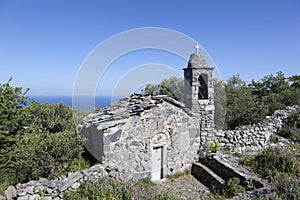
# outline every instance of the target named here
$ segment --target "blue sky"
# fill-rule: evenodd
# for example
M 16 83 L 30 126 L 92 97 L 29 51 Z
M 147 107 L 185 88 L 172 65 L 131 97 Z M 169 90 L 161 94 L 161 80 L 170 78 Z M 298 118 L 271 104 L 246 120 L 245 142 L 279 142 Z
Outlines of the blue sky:
M 149 1 L 117 1 L 113 0 L 109 1 L 72 0 L 68 1 L 56 0 L 26 0 L 22 1 L 12 0 L 0 0 L 0 83 L 6 82 L 11 75 L 14 79 L 13 85 L 31 88 L 29 95 L 71 95 L 78 70 L 85 59 L 95 47 L 106 39 L 123 31 L 135 28 L 148 27 L 161 27 L 175 30 L 187 35 L 200 43 L 211 56 L 225 80 L 232 75 L 239 73 L 244 80 L 249 81 L 253 78 L 257 80 L 270 73 L 274 74 L 280 70 L 288 76 L 299 73 L 300 65 L 300 0 L 248 0 L 204 1 L 200 0 L 170 1 L 153 0 Z M 180 69 L 187 65 L 185 61 L 163 52 L 146 50 L 125 55 L 113 64 L 100 81 L 97 91 L 98 95 L 109 95 L 119 78 L 130 69 L 142 64 L 152 62 L 161 63 Z

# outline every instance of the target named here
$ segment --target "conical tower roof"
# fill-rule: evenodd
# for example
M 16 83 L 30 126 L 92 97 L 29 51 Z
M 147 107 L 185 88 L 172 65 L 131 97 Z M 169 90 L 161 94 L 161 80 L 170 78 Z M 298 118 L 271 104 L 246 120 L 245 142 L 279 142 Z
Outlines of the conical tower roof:
M 200 53 L 199 52 L 199 48 L 200 48 L 199 44 L 196 44 L 195 47 L 196 52 L 190 55 L 189 61 L 188 63 L 188 67 L 186 68 L 208 68 L 208 65 L 206 61 L 204 56 Z

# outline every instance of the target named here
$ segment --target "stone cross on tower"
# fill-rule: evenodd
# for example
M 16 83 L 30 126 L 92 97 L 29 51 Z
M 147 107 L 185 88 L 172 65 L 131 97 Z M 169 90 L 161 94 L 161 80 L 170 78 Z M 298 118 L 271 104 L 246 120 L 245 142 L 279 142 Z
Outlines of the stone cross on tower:
M 196 53 L 199 53 L 199 50 L 200 46 L 197 42 L 194 47 L 195 47 L 196 51 Z

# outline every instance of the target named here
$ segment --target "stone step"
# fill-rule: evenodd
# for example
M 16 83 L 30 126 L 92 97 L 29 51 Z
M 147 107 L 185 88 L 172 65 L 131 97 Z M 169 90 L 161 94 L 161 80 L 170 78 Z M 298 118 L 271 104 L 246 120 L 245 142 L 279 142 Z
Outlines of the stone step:
M 239 174 L 235 172 L 234 169 L 216 159 L 214 158 L 216 157 L 206 157 L 200 159 L 201 164 L 205 165 L 207 167 L 227 182 L 230 178 L 237 177 L 240 179 L 241 183 L 245 182 L 245 181 L 244 177 L 237 175 Z
M 206 186 L 211 189 L 216 190 L 222 194 L 224 188 L 226 190 L 226 186 L 229 179 L 235 177 L 239 178 L 240 184 L 246 189 L 245 193 L 238 194 L 234 199 L 243 199 L 263 197 L 267 199 L 271 199 L 273 191 L 272 187 L 270 186 L 263 180 L 258 177 L 253 173 L 249 171 L 240 164 L 240 160 L 238 158 L 230 156 L 230 157 L 222 155 L 216 155 L 199 159 L 200 163 L 193 164 L 192 169 L 192 175 Z
M 204 165 L 200 163 L 194 163 L 192 166 L 192 170 L 191 172 L 194 177 L 204 185 L 209 188 L 214 190 L 218 190 L 221 191 L 226 188 L 226 182 L 220 177 L 207 167 Z
M 235 163 L 230 162 L 223 158 L 218 156 L 214 156 L 212 157 L 208 157 L 200 159 L 201 164 L 205 165 L 207 167 L 220 177 L 227 182 L 231 178 L 235 177 L 239 178 L 240 182 L 241 185 L 245 187 L 249 187 L 249 182 L 251 179 L 252 185 L 253 183 L 254 188 L 261 188 L 265 186 L 259 181 L 255 180 L 259 177 L 257 177 L 252 173 L 251 173 L 240 166 L 236 165 L 233 164 Z

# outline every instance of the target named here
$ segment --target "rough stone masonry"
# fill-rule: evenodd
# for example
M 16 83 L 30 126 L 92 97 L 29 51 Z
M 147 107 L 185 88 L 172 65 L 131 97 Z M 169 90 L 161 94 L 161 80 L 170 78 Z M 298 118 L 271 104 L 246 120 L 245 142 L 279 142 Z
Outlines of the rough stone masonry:
M 161 148 L 162 152 L 161 159 L 161 178 L 171 174 L 181 172 L 190 167 L 191 163 L 197 160 L 197 153 L 200 143 L 200 134 L 199 123 L 197 119 L 191 116 L 182 108 L 182 104 L 166 96 L 147 97 L 140 95 L 133 95 L 97 113 L 90 115 L 85 119 L 82 134 L 88 139 L 86 145 L 87 149 L 101 162 L 105 165 L 113 167 L 117 167 L 122 174 L 122 179 L 138 179 L 147 177 L 151 177 L 153 159 L 152 154 L 154 149 Z
M 27 183 L 20 184 L 20 183 L 14 186 L 9 186 L 2 196 L 0 194 L 0 200 L 10 200 L 14 199 L 23 200 L 33 200 L 42 199 L 42 195 L 44 200 L 53 200 L 51 199 L 59 200 L 63 198 L 63 193 L 66 191 L 73 191 L 80 187 L 83 181 L 96 180 L 109 176 L 117 178 L 128 177 L 127 172 L 121 171 L 116 167 L 109 167 L 104 163 L 102 164 L 96 165 L 88 169 L 78 171 L 74 173 L 69 173 L 68 176 L 62 176 L 52 180 L 48 180 L 44 178 L 34 181 L 34 180 Z M 266 118 L 263 122 L 250 126 L 244 126 L 232 131 L 216 131 L 220 141 L 225 140 L 224 146 L 228 145 L 234 148 L 248 147 L 257 147 L 258 144 L 260 148 L 265 148 L 272 134 L 275 134 L 278 129 L 284 124 L 290 114 L 296 111 L 298 105 L 281 110 L 274 111 L 274 114 Z M 193 130 L 189 130 L 192 135 L 199 136 L 199 132 Z M 235 133 L 240 135 L 241 141 L 233 139 Z M 164 125 L 161 124 L 156 126 L 162 127 Z M 263 143 L 259 144 L 261 140 Z
M 149 177 L 153 180 L 160 179 L 172 174 L 181 172 L 189 168 L 193 162 L 197 161 L 199 154 L 199 147 L 204 144 L 207 140 L 214 138 L 214 97 L 213 72 L 214 68 L 208 66 L 203 55 L 197 51 L 191 55 L 187 66 L 184 70 L 185 82 L 185 99 L 183 104 L 167 96 L 144 96 L 135 94 L 123 99 L 116 103 L 96 113 L 92 114 L 85 118 L 82 128 L 81 134 L 87 139 L 86 146 L 93 156 L 106 166 L 117 167 L 124 179 L 137 179 Z
M 190 168 L 192 164 L 198 160 L 200 151 L 207 141 L 219 140 L 222 147 L 228 147 L 234 149 L 250 146 L 264 147 L 268 142 L 270 138 L 283 124 L 290 113 L 295 111 L 296 107 L 289 107 L 284 110 L 277 111 L 271 116 L 266 118 L 263 122 L 250 126 L 244 126 L 231 131 L 214 130 L 214 102 L 213 67 L 208 66 L 204 57 L 197 51 L 190 56 L 187 68 L 184 69 L 185 83 L 185 93 L 184 104 L 166 96 L 139 95 L 135 94 L 123 99 L 100 111 L 89 115 L 83 121 L 81 135 L 86 138 L 86 147 L 93 156 L 100 161 L 101 165 L 95 166 L 89 169 L 76 172 L 50 181 L 43 179 L 9 187 L 0 199 L 41 199 L 41 194 L 45 194 L 46 199 L 62 199 L 63 192 L 67 190 L 76 190 L 83 181 L 98 179 L 104 176 L 112 176 L 123 180 L 138 179 L 149 177 L 154 181 L 185 170 Z

